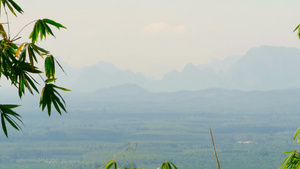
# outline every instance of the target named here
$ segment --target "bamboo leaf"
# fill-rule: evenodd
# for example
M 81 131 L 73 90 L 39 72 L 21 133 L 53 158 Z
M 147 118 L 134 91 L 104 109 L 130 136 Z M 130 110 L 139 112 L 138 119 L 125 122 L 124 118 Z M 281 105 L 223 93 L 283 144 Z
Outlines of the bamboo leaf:
M 45 80 L 45 83 L 51 83 L 56 81 L 58 79 L 56 78 L 52 78 L 54 79 L 49 79 Z
M 72 91 L 69 89 L 65 88 L 54 85 L 53 86 L 53 87 L 64 91 Z
M 16 53 L 15 56 L 19 56 L 18 55 L 23 48 L 25 44 L 24 42 L 19 48 Z
M 49 51 L 46 50 L 38 46 L 33 43 L 28 44 L 30 45 L 32 49 L 42 57 L 47 54 L 49 54 Z
M 4 29 L 3 25 L 1 23 L 0 25 L 0 34 L 1 34 L 3 38 L 7 40 L 8 38 L 5 30 Z
M 21 105 L 9 105 L 5 104 L 7 105 L 0 105 L 1 106 L 5 106 L 6 108 L 11 109 L 19 107 Z M 0 108 L 1 110 L 1 107 Z
M 55 37 L 52 30 L 51 29 L 47 24 L 54 26 L 59 29 L 62 28 L 66 29 L 66 27 L 61 24 L 49 19 L 42 19 L 38 20 L 37 20 L 34 26 L 33 30 L 30 35 L 29 38 L 32 39 L 32 43 L 35 43 L 37 40 L 39 36 L 41 41 L 42 40 L 44 39 L 42 38 L 46 38 L 47 34 Z
M 299 134 L 300 132 L 300 126 L 296 131 L 294 135 L 294 139 L 293 137 L 294 141 Z M 297 143 L 299 143 L 299 139 L 298 137 Z
M 19 130 L 22 128 L 19 125 L 12 117 L 16 118 L 16 119 L 22 123 L 21 119 L 20 118 L 19 119 L 20 115 L 16 113 L 11 109 L 18 107 L 20 106 L 18 105 L 1 105 L 0 103 L 0 107 L 1 119 L 2 129 L 6 137 L 8 137 L 7 127 L 6 126 L 6 122 L 4 121 L 7 121 L 11 126 L 17 130 Z
M 173 169 L 178 169 L 175 164 L 170 161 L 168 162 L 175 168 Z
M 19 131 L 20 131 L 20 126 L 12 119 L 8 116 L 5 116 L 6 121 L 8 121 L 12 127 Z
M 45 60 L 45 74 L 47 78 L 52 79 L 55 77 L 55 64 L 54 59 L 52 55 L 48 56 L 47 56 Z
M 293 33 L 294 32 L 297 30 L 298 30 L 298 37 L 300 40 L 300 24 L 294 29 Z
M 55 108 L 58 112 L 61 116 L 62 114 L 62 113 L 58 105 L 56 100 L 53 100 L 53 104 Z
M 24 12 L 20 6 L 12 0 L 7 0 L 5 1 L 10 3 L 12 7 L 11 8 L 13 7 L 15 10 L 22 14 L 24 13 Z M 10 9 L 13 14 L 16 16 L 18 15 L 14 14 L 16 13 L 12 11 L 14 9 Z M 5 3 L 7 4 L 9 3 Z
M 54 58 L 56 62 L 63 72 L 66 74 L 65 70 L 63 68 L 59 62 Z
M 66 29 L 66 27 L 61 24 L 49 19 L 46 18 L 42 20 L 44 21 L 44 22 L 54 26 L 59 29 L 62 28 Z
M 5 4 L 9 9 L 11 12 L 12 13 L 16 16 L 17 16 L 16 13 L 15 13 L 13 8 L 9 3 L 5 3 Z
M 60 115 L 61 113 L 61 112 L 60 108 L 66 112 L 67 112 L 64 105 L 65 102 L 61 96 L 55 89 L 55 85 L 46 83 L 45 87 L 44 87 L 42 92 L 41 95 L 40 104 L 40 108 L 41 106 L 43 111 L 47 106 L 48 115 L 50 116 L 51 114 L 51 105 L 53 102 L 53 104 L 55 108 L 58 112 Z M 63 101 L 63 104 L 62 102 Z
M 3 114 L 1 114 L 1 122 L 3 131 L 6 137 L 8 138 L 8 135 L 6 126 Z
M 110 161 L 109 161 L 105 167 L 105 169 L 110 169 L 114 163 L 114 161 L 112 160 Z

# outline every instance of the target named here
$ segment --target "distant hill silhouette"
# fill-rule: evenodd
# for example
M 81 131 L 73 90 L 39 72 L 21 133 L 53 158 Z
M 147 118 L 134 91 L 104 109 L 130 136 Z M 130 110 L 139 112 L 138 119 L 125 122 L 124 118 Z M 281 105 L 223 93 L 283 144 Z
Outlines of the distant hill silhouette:
M 244 56 L 239 56 L 229 57 L 224 60 L 215 59 L 210 63 L 199 65 L 195 65 L 191 63 L 187 64 L 182 71 L 178 71 L 174 70 L 164 75 L 162 79 L 158 80 L 150 79 L 141 73 L 135 73 L 129 70 L 122 70 L 110 63 L 102 62 L 89 67 L 77 68 L 66 68 L 68 76 L 67 78 L 60 78 L 60 80 L 75 91 L 86 92 L 94 91 L 100 88 L 105 88 L 129 83 L 138 85 L 151 91 L 164 92 L 170 92 L 184 90 L 198 90 L 214 88 L 236 89 L 243 90 L 272 90 L 277 89 L 300 88 L 300 50 L 296 48 L 279 47 L 271 46 L 262 46 L 249 50 Z
M 272 90 L 279 89 L 300 88 L 300 50 L 296 48 L 279 47 L 269 46 L 263 46 L 250 49 L 244 56 L 239 56 L 229 57 L 224 60 L 213 59 L 211 63 L 196 65 L 188 63 L 182 71 L 173 70 L 166 74 L 159 80 L 151 79 L 140 73 L 136 73 L 129 70 L 122 70 L 110 63 L 100 62 L 92 66 L 88 66 L 79 68 L 73 68 L 62 62 L 68 76 L 66 76 L 61 72 L 57 71 L 58 77 L 57 85 L 58 84 L 71 89 L 75 93 L 83 93 L 92 92 L 104 88 L 126 84 L 134 84 L 142 87 L 150 91 L 161 92 L 172 92 L 184 90 L 200 90 L 214 88 L 234 89 L 243 90 Z
M 300 107 L 300 89 L 292 89 L 261 91 L 247 91 L 223 89 L 218 88 L 193 91 L 189 90 L 185 90 L 174 92 L 151 92 L 134 84 L 126 84 L 113 87 L 100 89 L 94 92 L 80 93 L 71 92 L 63 93 L 65 99 L 67 103 L 67 108 L 69 112 L 86 112 L 95 113 L 99 112 L 106 113 L 175 113 L 209 113 L 211 112 L 224 114 L 229 113 L 249 113 L 268 114 L 287 113 L 298 114 Z M 33 97 L 29 95 L 24 99 L 22 99 L 22 106 L 18 111 L 34 112 L 38 107 L 38 97 Z M 9 96 L 0 98 L 0 103 L 21 104 Z
M 294 113 L 298 113 L 300 108 L 300 89 L 272 90 L 274 91 L 246 91 L 222 89 L 217 89 L 219 88 L 194 91 L 183 90 L 176 92 L 165 92 L 157 93 L 148 91 L 136 85 L 127 84 L 114 87 L 102 89 L 95 92 L 80 95 L 78 100 L 74 100 L 75 97 L 68 98 L 70 107 L 77 110 L 89 108 L 97 108 L 97 111 L 105 110 L 106 112 L 123 113 L 130 113 L 145 112 L 149 113 L 154 112 L 158 113 L 161 112 L 167 113 L 168 112 L 177 113 L 183 112 L 192 113 L 207 112 L 230 113 L 287 113 L 285 112 Z
M 260 46 L 262 47 L 252 49 L 243 56 L 233 58 L 229 58 L 225 60 L 212 62 L 210 65 L 208 64 L 196 66 L 192 64 L 186 65 L 182 72 L 171 72 L 166 74 L 163 79 L 157 82 L 153 90 L 162 91 L 196 90 L 214 88 L 240 89 L 241 90 L 266 90 L 281 89 L 296 88 L 300 87 L 300 50 L 296 48 L 277 47 L 269 46 Z M 217 66 L 221 67 L 223 61 L 225 67 L 222 69 Z
M 118 68 L 114 65 L 110 63 L 104 62 L 100 62 L 92 66 L 88 66 L 79 68 L 74 68 L 64 64 L 64 68 L 67 73 L 67 78 L 64 74 L 59 75 L 62 77 L 58 83 L 66 85 L 63 86 L 67 86 L 72 89 L 73 92 L 80 92 L 82 93 L 94 91 L 101 88 L 105 88 L 109 87 L 123 84 L 130 83 L 136 84 L 142 86 L 145 84 L 149 83 L 150 80 L 145 77 L 142 73 L 135 73 L 129 70 L 122 70 Z
M 251 49 L 247 54 L 242 57 L 235 63 L 234 63 L 226 73 L 226 88 L 238 89 L 251 90 L 262 90 L 283 89 L 300 87 L 300 50 L 295 48 L 276 47 L 266 46 L 261 46 L 263 47 Z

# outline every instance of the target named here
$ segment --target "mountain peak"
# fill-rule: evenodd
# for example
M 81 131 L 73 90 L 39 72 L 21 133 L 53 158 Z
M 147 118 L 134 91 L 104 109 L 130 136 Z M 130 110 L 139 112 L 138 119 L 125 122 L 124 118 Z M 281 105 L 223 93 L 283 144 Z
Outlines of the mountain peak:
M 191 63 L 186 64 L 186 65 L 182 71 L 183 72 L 191 72 L 199 70 L 198 69 L 194 64 L 190 62 Z

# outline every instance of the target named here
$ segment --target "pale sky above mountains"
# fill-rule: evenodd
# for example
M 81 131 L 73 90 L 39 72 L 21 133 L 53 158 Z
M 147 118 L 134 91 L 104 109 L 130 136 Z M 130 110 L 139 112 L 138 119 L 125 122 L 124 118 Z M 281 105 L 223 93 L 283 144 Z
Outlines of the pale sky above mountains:
M 95 64 L 100 61 L 110 62 L 122 69 L 128 69 L 154 76 L 159 77 L 172 69 L 181 69 L 189 62 L 197 65 L 203 63 L 208 62 L 214 58 L 223 58 L 235 55 L 244 55 L 250 48 L 265 45 L 296 47 L 300 48 L 300 42 L 293 30 L 300 22 L 299 8 L 300 0 L 183 0 L 87 0 L 83 1 L 75 0 L 28 0 L 24 1 L 16 0 L 23 8 L 25 12 L 23 16 L 19 16 L 19 22 L 11 18 L 12 27 L 23 25 L 37 18 L 50 18 L 65 25 L 69 30 L 55 31 L 56 39 L 48 38 L 46 43 L 40 43 L 40 45 L 50 49 L 54 55 L 58 56 L 72 66 L 80 67 Z M 20 29 L 13 29 L 12 33 L 16 33 Z

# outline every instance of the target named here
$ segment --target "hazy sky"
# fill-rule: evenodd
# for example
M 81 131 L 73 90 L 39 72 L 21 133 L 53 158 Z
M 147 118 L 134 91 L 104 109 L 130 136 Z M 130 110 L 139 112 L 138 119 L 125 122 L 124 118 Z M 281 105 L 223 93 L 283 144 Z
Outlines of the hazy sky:
M 11 20 L 12 26 L 26 23 L 38 18 L 48 18 L 53 19 L 67 26 L 69 30 L 55 31 L 57 39 L 48 38 L 48 42 L 39 44 L 51 50 L 53 54 L 60 57 L 72 66 L 80 66 L 91 65 L 101 61 L 110 62 L 122 69 L 128 69 L 142 72 L 148 75 L 159 76 L 172 69 L 182 69 L 187 63 L 191 62 L 197 65 L 209 61 L 213 58 L 223 58 L 234 55 L 244 55 L 250 48 L 262 45 L 269 45 L 293 47 L 300 47 L 300 41 L 292 31 L 300 22 L 299 8 L 300 0 L 87 0 L 83 1 L 75 0 L 28 0 L 24 1 L 16 0 L 23 8 L 25 12 L 23 16 L 19 16 L 19 22 Z

